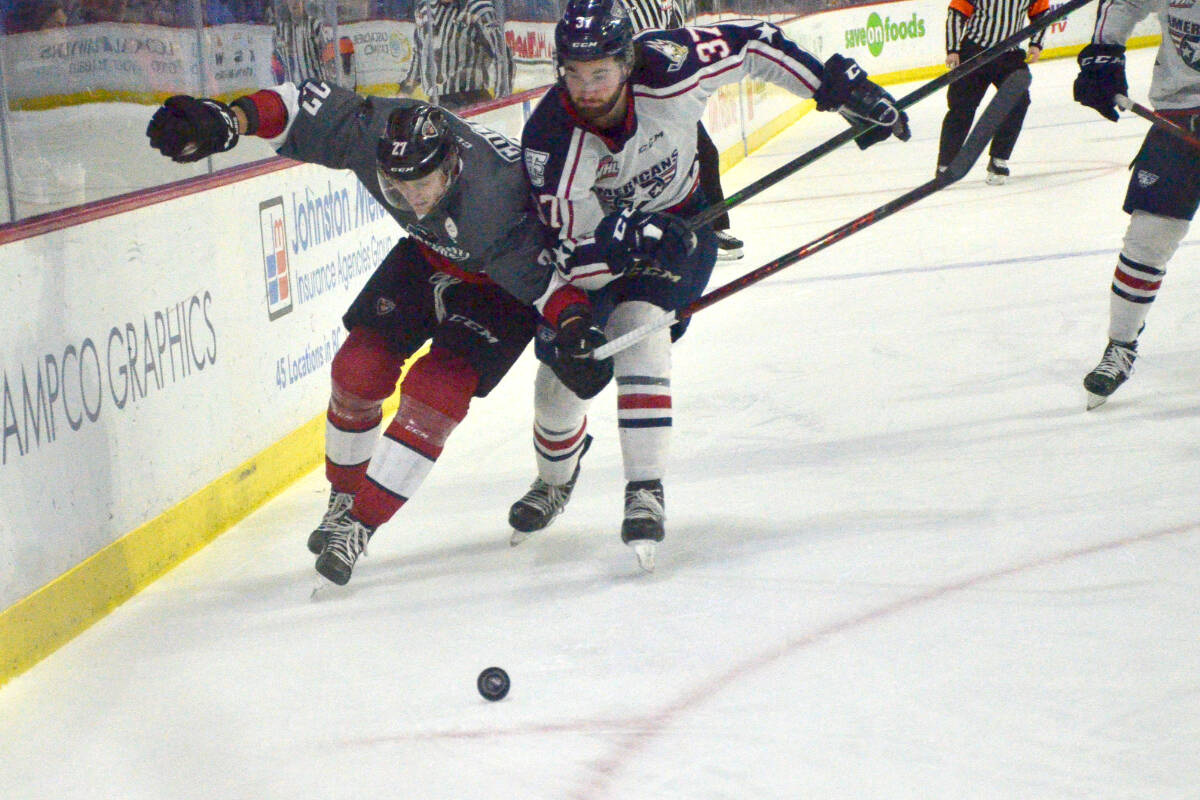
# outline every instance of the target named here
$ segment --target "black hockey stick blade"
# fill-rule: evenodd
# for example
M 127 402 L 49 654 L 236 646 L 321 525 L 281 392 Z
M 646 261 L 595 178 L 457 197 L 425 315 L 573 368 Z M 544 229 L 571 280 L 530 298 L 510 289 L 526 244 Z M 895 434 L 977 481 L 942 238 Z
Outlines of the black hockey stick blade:
M 982 115 L 970 132 L 959 151 L 940 178 L 947 183 L 955 182 L 967 174 L 990 142 L 1000 125 L 1022 99 L 1031 84 L 1031 73 L 1027 70 L 1019 70 L 1009 74 L 1003 81 Z
M 965 176 L 978 159 L 1001 124 L 1021 101 L 1030 84 L 1031 77 L 1028 71 L 1019 71 L 1010 74 L 1003 82 L 968 135 L 962 147 L 944 173 L 873 210 L 778 258 L 724 285 L 705 294 L 682 309 L 664 312 L 660 317 L 608 342 L 595 350 L 594 357 L 598 359 L 606 358 L 631 346 L 655 331 L 669 326 L 753 284 L 822 250 L 948 186 Z
M 896 102 L 899 108 L 906 109 L 944 87 L 976 71 L 1060 19 L 1090 3 L 1093 0 L 1072 0 L 1041 15 L 1029 25 L 1000 42 L 985 49 L 953 69 L 922 85 Z M 724 201 L 710 205 L 687 220 L 690 230 L 697 230 L 727 211 L 795 173 L 874 127 L 870 125 L 866 128 L 847 128 L 823 143 L 804 153 L 742 189 L 726 197 Z
M 1168 119 L 1123 95 L 1117 95 L 1115 99 L 1116 105 L 1123 110 L 1128 110 L 1148 121 L 1154 126 L 1200 150 L 1200 140 L 1187 129 L 1172 120 Z

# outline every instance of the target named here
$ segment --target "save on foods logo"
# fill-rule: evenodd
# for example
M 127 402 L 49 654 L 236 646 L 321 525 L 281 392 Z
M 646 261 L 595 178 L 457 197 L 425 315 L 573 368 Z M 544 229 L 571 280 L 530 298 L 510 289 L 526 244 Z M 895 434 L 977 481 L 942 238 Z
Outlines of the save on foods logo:
M 906 20 L 895 21 L 888 17 L 880 18 L 878 13 L 872 12 L 867 20 L 866 27 L 845 30 L 845 48 L 850 48 L 866 46 L 871 55 L 877 57 L 881 54 L 887 42 L 909 39 L 923 38 L 926 34 L 926 22 L 915 12 Z

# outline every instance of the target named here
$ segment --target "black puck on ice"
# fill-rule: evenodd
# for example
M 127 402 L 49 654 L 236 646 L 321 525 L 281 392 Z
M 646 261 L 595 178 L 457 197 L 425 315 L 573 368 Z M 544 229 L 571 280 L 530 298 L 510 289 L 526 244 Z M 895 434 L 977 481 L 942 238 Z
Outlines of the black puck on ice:
M 480 673 L 477 680 L 477 687 L 480 694 L 489 701 L 498 701 L 506 696 L 510 688 L 510 680 L 508 675 L 501 667 L 489 667 Z

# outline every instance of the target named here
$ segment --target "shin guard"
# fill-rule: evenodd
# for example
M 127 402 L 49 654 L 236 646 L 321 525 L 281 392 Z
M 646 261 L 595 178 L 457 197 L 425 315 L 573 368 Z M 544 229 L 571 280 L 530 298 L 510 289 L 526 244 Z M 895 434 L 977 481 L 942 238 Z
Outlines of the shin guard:
M 1166 217 L 1142 211 L 1133 211 L 1111 286 L 1109 338 L 1115 341 L 1128 343 L 1136 341 L 1165 276 L 1166 265 L 1175 252 L 1187 231 L 1190 223 L 1186 220 Z
M 326 425 L 326 475 L 336 492 L 354 493 L 361 488 L 368 462 L 379 437 L 382 418 L 382 403 L 394 390 L 402 366 L 400 357 L 388 349 L 381 334 L 367 328 L 355 328 L 339 349 L 332 363 L 332 387 Z
M 671 362 L 671 343 L 669 330 L 660 330 L 614 356 L 614 372 L 618 393 L 618 423 L 626 481 L 645 481 L 661 479 L 665 471 L 672 423 L 672 402 L 670 382 Z M 636 301 L 619 304 L 610 317 L 607 328 L 610 340 L 658 317 L 662 310 L 649 303 Z
M 355 497 L 353 515 L 369 526 L 377 527 L 387 521 L 415 493 L 439 457 L 450 434 L 466 415 L 479 378 L 466 360 L 442 348 L 434 347 L 431 352 L 417 361 L 409 370 L 402 384 L 399 409 L 372 453 L 364 487 Z

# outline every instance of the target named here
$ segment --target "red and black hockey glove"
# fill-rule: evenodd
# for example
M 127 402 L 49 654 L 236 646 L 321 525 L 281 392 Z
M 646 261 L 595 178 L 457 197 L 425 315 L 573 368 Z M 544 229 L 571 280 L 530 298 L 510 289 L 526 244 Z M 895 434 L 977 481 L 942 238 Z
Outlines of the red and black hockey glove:
M 561 382 L 582 399 L 589 399 L 597 395 L 609 382 L 613 374 L 613 358 L 598 360 L 593 357 L 595 349 L 607 343 L 605 335 L 592 321 L 590 309 L 581 305 L 572 305 L 560 313 L 557 333 L 553 342 L 555 357 L 550 366 Z
M 239 137 L 237 122 L 229 106 L 213 99 L 176 95 L 167 99 L 151 118 L 146 131 L 151 147 L 158 150 L 165 156 L 179 163 L 195 162 L 215 153 L 228 151 L 236 145 Z

